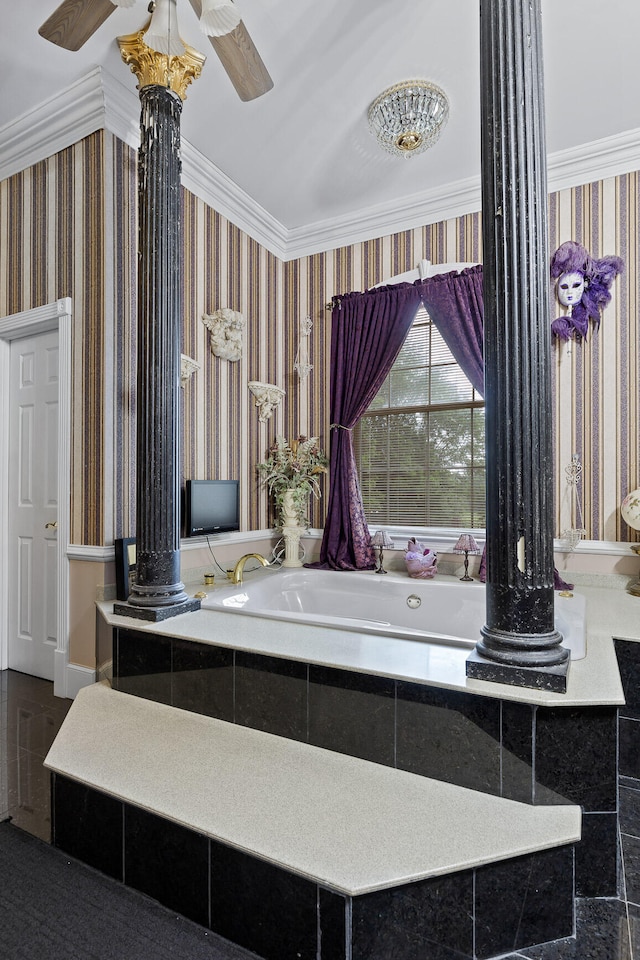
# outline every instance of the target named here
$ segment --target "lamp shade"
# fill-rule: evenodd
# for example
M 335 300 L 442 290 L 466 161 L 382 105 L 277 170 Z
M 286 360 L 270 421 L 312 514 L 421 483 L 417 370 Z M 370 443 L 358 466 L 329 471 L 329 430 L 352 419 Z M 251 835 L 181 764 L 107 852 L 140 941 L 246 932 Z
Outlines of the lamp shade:
M 185 46 L 179 35 L 179 31 L 176 7 L 176 0 L 157 0 L 148 29 L 144 34 L 144 44 L 160 53 L 169 56 L 182 56 L 185 52 Z
M 371 545 L 378 547 L 391 547 L 394 545 L 389 533 L 385 530 L 377 530 L 371 541 Z
M 462 534 L 453 548 L 453 553 L 459 554 L 470 553 L 475 554 L 480 552 L 479 547 L 473 536 L 470 534 Z
M 636 489 L 627 494 L 623 500 L 621 506 L 621 515 L 629 527 L 636 530 L 640 530 L 640 489 Z
M 200 27 L 206 35 L 219 37 L 232 32 L 238 25 L 241 19 L 240 12 L 230 0 L 203 0 L 200 22 Z

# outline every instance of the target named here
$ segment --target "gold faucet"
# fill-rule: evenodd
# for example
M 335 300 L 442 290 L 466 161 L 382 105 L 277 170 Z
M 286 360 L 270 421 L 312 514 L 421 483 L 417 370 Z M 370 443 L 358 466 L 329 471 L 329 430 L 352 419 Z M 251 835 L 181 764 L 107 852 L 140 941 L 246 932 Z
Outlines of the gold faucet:
M 243 573 L 245 564 L 248 559 L 254 558 L 260 562 L 264 567 L 269 566 L 269 561 L 259 554 L 257 553 L 249 553 L 242 556 L 235 565 L 230 577 L 232 584 L 242 584 L 243 580 Z

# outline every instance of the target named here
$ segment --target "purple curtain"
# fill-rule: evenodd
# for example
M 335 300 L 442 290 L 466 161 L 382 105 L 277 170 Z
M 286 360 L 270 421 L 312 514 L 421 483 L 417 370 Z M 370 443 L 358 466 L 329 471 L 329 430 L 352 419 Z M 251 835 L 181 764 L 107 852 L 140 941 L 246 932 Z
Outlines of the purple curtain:
M 456 360 L 476 391 L 484 397 L 483 324 L 483 281 L 482 264 L 461 271 L 442 274 L 420 281 L 416 284 L 426 309 Z
M 421 291 L 413 284 L 396 284 L 360 293 L 349 293 L 336 300 L 332 314 L 330 406 L 331 425 L 330 486 L 326 519 L 318 566 L 340 570 L 369 569 L 375 567 L 375 557 L 364 512 L 353 451 L 352 430 L 379 390 L 401 348 L 421 301 Z

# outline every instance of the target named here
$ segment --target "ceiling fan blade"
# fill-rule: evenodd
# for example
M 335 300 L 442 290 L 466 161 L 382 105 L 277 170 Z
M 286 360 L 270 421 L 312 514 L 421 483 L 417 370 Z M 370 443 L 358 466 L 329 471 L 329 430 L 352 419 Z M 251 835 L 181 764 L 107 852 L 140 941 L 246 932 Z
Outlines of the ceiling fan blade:
M 246 102 L 257 98 L 272 89 L 273 82 L 243 22 L 241 20 L 237 27 L 229 33 L 220 37 L 209 37 L 212 45 L 240 98 Z M 190 0 L 196 16 L 200 18 L 202 10 L 202 0 Z
M 212 45 L 241 100 L 248 101 L 258 98 L 273 88 L 273 82 L 243 22 L 241 20 L 237 27 L 230 33 L 220 37 L 209 37 Z
M 78 51 L 114 11 L 117 7 L 109 0 L 64 0 L 59 6 L 38 30 L 39 35 L 49 41 L 70 51 Z

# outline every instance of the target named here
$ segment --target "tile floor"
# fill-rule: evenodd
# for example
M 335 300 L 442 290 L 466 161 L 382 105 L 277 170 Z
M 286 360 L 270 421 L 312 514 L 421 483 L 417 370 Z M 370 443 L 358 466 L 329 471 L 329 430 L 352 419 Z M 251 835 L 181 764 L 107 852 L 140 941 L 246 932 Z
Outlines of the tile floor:
M 53 683 L 13 671 L 0 671 L 0 820 L 10 816 L 15 824 L 26 831 L 48 842 L 51 838 L 50 801 L 50 781 L 48 772 L 43 768 L 43 760 L 72 702 L 53 696 Z
M 0 676 L 0 820 L 10 816 L 14 824 L 50 843 L 50 805 L 49 776 L 41 764 L 72 702 L 54 697 L 52 683 L 11 671 L 1 671 Z M 620 784 L 621 864 L 621 899 L 578 900 L 576 937 L 557 941 L 511 954 L 506 960 L 634 960 L 640 960 L 640 781 L 622 777 Z

